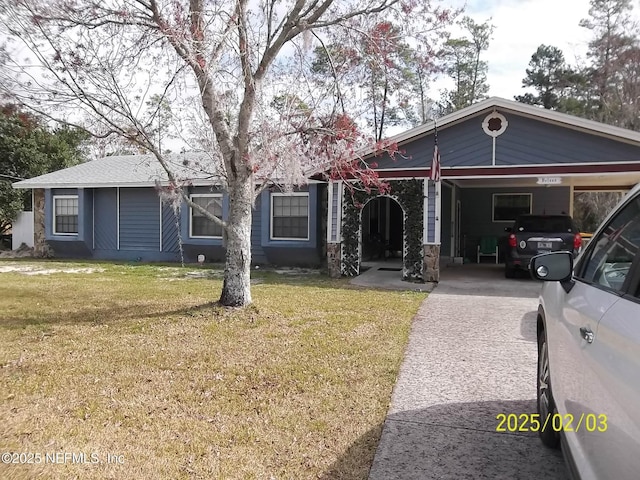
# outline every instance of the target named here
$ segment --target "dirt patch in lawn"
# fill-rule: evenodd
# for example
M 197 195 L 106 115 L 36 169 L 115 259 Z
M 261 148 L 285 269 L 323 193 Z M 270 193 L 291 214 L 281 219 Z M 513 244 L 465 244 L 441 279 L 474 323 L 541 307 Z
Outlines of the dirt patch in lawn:
M 0 273 L 18 273 L 26 275 L 48 275 L 60 273 L 89 273 L 104 272 L 103 268 L 88 267 L 82 268 L 77 267 L 59 268 L 47 268 L 46 264 L 40 265 L 31 265 L 20 264 L 16 265 L 0 265 Z

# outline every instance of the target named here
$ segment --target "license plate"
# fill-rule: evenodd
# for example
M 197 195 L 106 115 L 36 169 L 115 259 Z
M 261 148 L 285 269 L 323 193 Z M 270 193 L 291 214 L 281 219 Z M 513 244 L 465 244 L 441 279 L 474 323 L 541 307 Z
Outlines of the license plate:
M 552 242 L 538 242 L 538 249 L 551 249 L 552 247 Z

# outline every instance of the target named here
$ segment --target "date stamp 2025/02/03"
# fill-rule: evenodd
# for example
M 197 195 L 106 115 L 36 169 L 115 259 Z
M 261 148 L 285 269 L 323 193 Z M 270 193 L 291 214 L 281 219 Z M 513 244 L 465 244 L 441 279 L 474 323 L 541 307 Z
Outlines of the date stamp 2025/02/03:
M 606 414 L 583 413 L 578 417 L 568 413 L 563 415 L 558 413 L 553 414 L 549 414 L 543 417 L 536 413 L 523 413 L 519 414 L 511 413 L 507 414 L 501 413 L 495 416 L 498 423 L 496 427 L 496 432 L 533 432 L 546 431 L 550 429 L 557 432 L 577 432 L 583 430 L 590 432 L 605 432 L 608 427 Z

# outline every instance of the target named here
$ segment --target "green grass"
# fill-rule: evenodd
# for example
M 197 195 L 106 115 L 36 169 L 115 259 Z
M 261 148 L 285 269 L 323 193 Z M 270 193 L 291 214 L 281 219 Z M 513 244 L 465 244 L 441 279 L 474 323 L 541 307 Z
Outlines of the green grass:
M 90 273 L 52 273 L 48 275 L 0 274 L 0 451 L 46 453 L 64 452 L 98 454 L 101 464 L 0 465 L 0 478 L 168 478 L 367 478 L 409 331 L 410 321 L 426 294 L 353 289 L 343 280 L 333 280 L 317 275 L 298 277 L 259 271 L 252 289 L 254 305 L 243 309 L 224 309 L 211 302 L 219 297 L 221 286 L 220 274 L 197 267 L 183 269 L 164 266 L 0 261 L 0 268 L 11 266 L 51 269 L 98 269 Z M 106 464 L 106 454 L 122 455 L 124 465 Z M 206 274 L 202 279 L 184 272 Z

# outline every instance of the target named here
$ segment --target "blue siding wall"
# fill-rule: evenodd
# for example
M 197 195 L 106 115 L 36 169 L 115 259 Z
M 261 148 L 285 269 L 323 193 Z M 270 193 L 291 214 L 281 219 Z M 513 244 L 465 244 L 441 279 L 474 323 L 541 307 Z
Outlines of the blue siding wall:
M 176 253 L 180 251 L 178 229 L 181 219 L 181 211 L 174 213 L 173 207 L 163 204 L 162 209 L 162 251 L 167 252 L 172 252 Z
M 82 215 L 79 219 L 79 229 L 82 228 L 83 232 L 83 241 L 88 249 L 92 249 L 93 245 L 93 196 L 94 192 L 93 189 L 79 189 L 79 200 L 82 204 Z
M 189 208 L 185 203 L 180 210 L 178 226 L 172 209 L 167 205 L 160 206 L 160 200 L 155 188 L 120 188 L 118 213 L 118 190 L 114 188 L 70 189 L 46 190 L 45 195 L 46 229 L 47 237 L 57 256 L 83 258 L 92 257 L 98 259 L 156 261 L 179 261 L 179 245 L 178 234 L 179 228 L 183 239 L 184 261 L 195 262 L 199 254 L 204 254 L 207 261 L 224 261 L 225 251 L 222 239 L 189 238 Z M 321 222 L 318 215 L 320 209 L 317 186 L 313 185 L 309 187 L 310 208 L 309 217 L 309 241 L 274 241 L 269 239 L 270 206 L 269 191 L 264 192 L 257 200 L 253 214 L 252 233 L 252 254 L 254 263 L 269 263 L 283 265 L 319 265 L 322 261 L 317 237 Z M 54 194 L 77 194 L 79 199 L 79 233 L 72 236 L 52 235 L 52 199 Z M 228 196 L 223 196 L 223 218 L 228 216 Z M 192 193 L 211 193 L 211 188 L 194 188 Z M 120 236 L 118 249 L 118 231 Z
M 438 144 L 441 156 L 441 163 L 442 167 L 455 166 L 486 166 L 491 165 L 492 151 L 492 142 L 491 137 L 487 136 L 482 129 L 483 115 L 470 118 L 461 123 L 448 126 L 442 129 L 438 129 Z M 397 157 L 395 163 L 385 154 L 376 160 L 380 169 L 430 168 L 434 147 L 434 138 L 433 133 L 400 146 L 406 158 Z
M 255 264 L 263 264 L 268 262 L 263 248 L 262 247 L 262 229 L 263 225 L 262 207 L 263 196 L 261 195 L 256 198 L 255 205 L 253 212 L 252 221 L 251 242 L 252 246 L 251 250 L 252 262 Z M 267 223 L 266 228 L 269 228 Z
M 93 207 L 95 217 L 94 221 L 95 245 L 96 250 L 117 250 L 117 200 L 116 202 L 117 195 L 116 188 L 102 188 L 94 190 L 94 203 Z
M 497 138 L 496 149 L 496 165 L 511 165 L 534 164 L 607 162 L 622 161 L 637 161 L 640 156 L 640 149 L 632 145 L 615 141 L 609 138 L 602 137 L 512 114 L 502 112 L 508 120 L 509 124 L 505 132 Z
M 120 188 L 120 250 L 141 250 L 160 251 L 160 205 L 158 195 L 154 188 Z
M 496 165 L 532 165 L 541 164 L 637 161 L 640 156 L 640 148 L 612 139 L 527 117 L 508 111 L 497 109 L 508 120 L 508 126 L 505 132 L 496 138 Z M 483 131 L 482 124 L 484 119 L 493 109 L 482 112 L 459 123 L 448 125 L 438 130 L 438 141 L 443 167 L 455 167 L 492 166 L 492 138 Z M 378 168 L 385 169 L 426 168 L 430 167 L 434 144 L 433 133 L 400 146 L 406 153 L 407 159 L 398 159 L 394 162 L 384 155 L 377 159 Z
M 52 195 L 74 195 L 79 193 L 78 189 L 74 188 L 56 188 L 51 190 Z
M 452 239 L 454 243 L 454 256 L 458 256 L 462 255 L 462 248 L 461 227 L 459 224 L 457 234 L 458 232 L 459 237 L 455 237 Z M 460 201 L 460 205 L 462 205 L 461 199 L 462 191 L 460 187 L 456 185 L 454 188 L 456 205 L 454 211 L 454 217 L 457 221 L 457 202 Z
M 555 214 L 570 213 L 571 189 L 568 187 L 551 187 L 533 188 L 532 210 L 534 214 Z
M 441 229 L 441 250 L 440 248 L 441 256 L 450 257 L 451 247 L 452 221 L 451 217 L 452 199 L 452 188 L 449 186 L 443 183 L 441 190 L 441 223 L 440 221 Z

